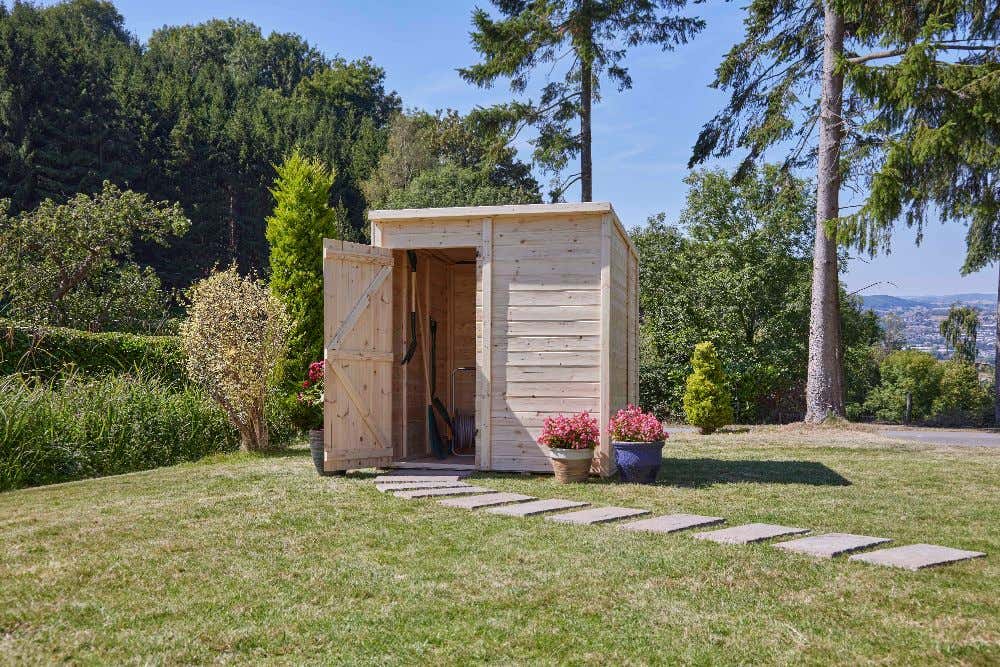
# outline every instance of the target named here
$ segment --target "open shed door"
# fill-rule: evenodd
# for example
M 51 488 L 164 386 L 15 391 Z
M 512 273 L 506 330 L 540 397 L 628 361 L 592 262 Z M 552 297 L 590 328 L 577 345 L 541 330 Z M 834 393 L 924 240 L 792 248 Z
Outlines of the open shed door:
M 324 470 L 331 471 L 386 465 L 392 461 L 392 367 L 393 361 L 392 326 L 392 281 L 393 257 L 390 249 L 334 240 L 324 240 L 324 327 L 326 368 L 324 390 Z

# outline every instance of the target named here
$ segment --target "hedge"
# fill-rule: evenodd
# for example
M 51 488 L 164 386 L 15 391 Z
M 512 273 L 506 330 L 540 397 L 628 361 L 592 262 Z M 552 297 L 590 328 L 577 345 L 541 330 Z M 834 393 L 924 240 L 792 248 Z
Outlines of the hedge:
M 18 373 L 37 376 L 48 379 L 72 370 L 87 375 L 135 371 L 140 370 L 170 383 L 181 384 L 186 382 L 183 358 L 177 336 L 157 336 L 110 332 L 94 333 L 74 329 L 28 325 L 0 320 L 0 375 Z

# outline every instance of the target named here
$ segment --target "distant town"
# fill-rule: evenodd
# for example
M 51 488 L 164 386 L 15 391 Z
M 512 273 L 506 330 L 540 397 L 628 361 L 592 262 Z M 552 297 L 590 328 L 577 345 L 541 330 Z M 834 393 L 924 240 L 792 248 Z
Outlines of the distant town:
M 951 304 L 972 306 L 980 312 L 980 325 L 977 335 L 977 361 L 987 363 L 993 363 L 996 322 L 997 295 L 990 294 L 970 293 L 948 295 L 901 297 L 886 295 L 868 295 L 862 297 L 865 308 L 875 311 L 885 324 L 886 315 L 894 314 L 902 320 L 904 328 L 905 347 L 929 352 L 939 358 L 947 360 L 951 355 L 940 333 L 939 325 L 947 315 Z

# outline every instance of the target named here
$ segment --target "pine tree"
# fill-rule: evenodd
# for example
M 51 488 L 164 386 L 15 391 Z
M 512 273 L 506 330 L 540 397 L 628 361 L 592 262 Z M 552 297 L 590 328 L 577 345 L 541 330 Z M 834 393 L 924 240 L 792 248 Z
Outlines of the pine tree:
M 730 393 L 727 387 L 727 379 L 712 342 L 703 342 L 696 345 L 691 361 L 694 372 L 687 378 L 683 401 L 688 423 L 699 427 L 701 434 L 709 434 L 732 422 L 733 416 Z
M 937 0 L 920 4 L 919 11 L 899 12 L 897 20 L 885 22 L 880 28 L 884 49 L 845 58 L 846 75 L 853 80 L 858 102 L 870 110 L 869 117 L 860 129 L 872 137 L 861 157 L 877 165 L 863 185 L 871 190 L 862 207 L 841 222 L 841 238 L 872 254 L 889 247 L 894 224 L 901 219 L 917 230 L 917 242 L 921 242 L 923 226 L 930 221 L 968 223 L 966 259 L 961 269 L 963 276 L 1000 262 L 1000 117 L 996 111 L 1000 106 L 1000 10 L 995 2 L 984 0 Z M 995 363 L 995 416 L 1000 423 L 1000 363 Z M 1000 359 L 1000 327 L 994 343 L 996 359 Z
M 270 246 L 270 290 L 285 306 L 294 323 L 289 348 L 289 359 L 298 371 L 304 370 L 310 362 L 323 357 L 323 238 L 342 238 L 343 229 L 328 201 L 335 178 L 335 172 L 318 160 L 309 158 L 296 149 L 277 168 L 277 175 L 271 192 L 275 200 L 274 213 L 267 218 L 266 238 Z
M 490 87 L 499 77 L 509 78 L 512 91 L 519 94 L 527 89 L 532 71 L 541 64 L 568 62 L 562 80 L 547 80 L 537 104 L 530 101 L 499 106 L 479 114 L 487 124 L 509 128 L 505 136 L 513 139 L 524 125 L 533 125 L 538 131 L 534 154 L 535 160 L 552 173 L 559 173 L 574 156 L 580 155 L 580 171 L 555 186 L 552 196 L 557 200 L 578 179 L 581 183 L 581 201 L 592 201 L 592 103 L 599 99 L 601 75 L 605 76 L 622 90 L 631 88 L 632 80 L 627 69 L 622 63 L 630 47 L 653 43 L 667 50 L 687 41 L 703 28 L 705 22 L 695 18 L 677 16 L 677 11 L 687 3 L 682 0 L 492 0 L 502 15 L 496 20 L 484 9 L 476 9 L 473 15 L 473 45 L 484 58 L 481 63 L 459 70 L 464 79 L 481 87 Z M 576 118 L 579 122 L 579 134 L 573 131 L 569 125 Z

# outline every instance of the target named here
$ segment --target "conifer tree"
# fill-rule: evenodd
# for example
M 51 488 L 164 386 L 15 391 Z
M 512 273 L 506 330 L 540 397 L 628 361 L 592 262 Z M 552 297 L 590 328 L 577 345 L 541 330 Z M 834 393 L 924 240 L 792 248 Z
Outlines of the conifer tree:
M 320 161 L 307 157 L 296 149 L 277 168 L 277 175 L 271 192 L 275 200 L 274 213 L 267 218 L 266 238 L 270 246 L 270 290 L 284 305 L 294 322 L 289 347 L 289 358 L 297 371 L 302 370 L 312 361 L 322 358 L 323 342 L 323 238 L 342 238 L 343 228 L 328 201 L 335 178 L 334 172 Z
M 575 155 L 580 155 L 580 170 L 555 186 L 551 197 L 558 199 L 578 179 L 581 183 L 581 201 L 591 201 L 593 176 L 591 151 L 592 103 L 599 100 L 602 74 L 622 90 L 632 88 L 632 80 L 623 62 L 629 48 L 651 43 L 667 50 L 692 38 L 705 24 L 700 19 L 676 15 L 687 0 L 492 0 L 502 16 L 495 20 L 485 9 L 474 10 L 472 42 L 484 61 L 459 71 L 465 81 L 490 88 L 498 78 L 509 78 L 512 91 L 521 95 L 528 88 L 530 76 L 536 67 L 550 62 L 553 69 L 561 63 L 567 63 L 562 80 L 546 80 L 537 103 L 530 101 L 498 106 L 479 114 L 486 125 L 507 127 L 506 136 L 513 139 L 525 125 L 534 125 L 538 132 L 534 154 L 535 160 L 550 172 L 559 173 Z M 572 121 L 579 119 L 579 133 L 570 128 Z
M 696 345 L 691 361 L 694 372 L 687 378 L 683 401 L 688 423 L 699 427 L 701 434 L 709 434 L 732 422 L 733 416 L 730 391 L 727 387 L 727 379 L 713 344 L 709 342 L 703 342 Z

